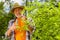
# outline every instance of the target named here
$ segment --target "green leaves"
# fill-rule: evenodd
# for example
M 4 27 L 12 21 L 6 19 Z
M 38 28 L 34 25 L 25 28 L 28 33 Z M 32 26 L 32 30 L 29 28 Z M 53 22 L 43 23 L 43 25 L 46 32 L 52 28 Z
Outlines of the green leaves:
M 55 37 L 59 40 L 60 40 L 60 35 L 58 35 Z
M 11 20 L 14 16 L 10 13 L 11 14 L 6 14 L 3 10 L 3 4 L 4 3 L 0 2 L 0 36 L 1 36 L 0 39 L 1 40 L 3 39 L 1 37 L 4 36 L 7 29 L 9 20 Z
M 37 0 L 36 1 L 31 3 L 32 2 L 28 2 L 28 6 L 27 4 L 26 8 L 28 12 L 27 18 L 30 18 L 31 17 L 33 21 L 34 19 L 34 22 L 29 24 L 35 25 L 33 24 L 35 24 L 36 30 L 35 31 L 32 35 L 32 40 L 60 40 L 60 2 L 57 3 L 52 0 L 49 0 L 52 2 L 46 2 L 43 4 L 42 5 L 39 1 L 38 3 Z M 1 15 L 0 20 L 0 27 L 1 31 L 0 34 L 3 35 L 7 27 L 8 23 L 9 20 L 13 18 L 14 18 L 12 14 L 7 14 L 9 15 L 3 14 L 1 14 L 5 12 L 2 11 L 3 7 L 1 7 L 3 5 L 0 3 L 1 4 L 0 6 L 1 11 L 0 9 L 0 17 Z M 26 26 L 27 26 L 26 24 L 25 29 L 27 29 Z M 29 23 L 28 21 L 27 23 Z
M 59 32 L 60 28 L 60 7 L 56 7 L 54 3 L 54 2 L 49 3 L 47 2 L 44 4 L 39 6 L 35 6 L 34 8 L 35 8 L 32 12 L 30 9 L 31 12 L 28 11 L 28 16 L 26 17 L 32 17 L 32 18 L 34 21 L 36 29 L 34 33 L 33 32 L 32 40 L 60 40 L 59 38 L 60 36 L 57 35 L 60 34 L 60 30 Z M 34 4 L 37 5 L 39 3 Z M 59 6 L 58 3 L 57 6 Z M 32 7 L 32 8 L 33 8 L 33 7 Z

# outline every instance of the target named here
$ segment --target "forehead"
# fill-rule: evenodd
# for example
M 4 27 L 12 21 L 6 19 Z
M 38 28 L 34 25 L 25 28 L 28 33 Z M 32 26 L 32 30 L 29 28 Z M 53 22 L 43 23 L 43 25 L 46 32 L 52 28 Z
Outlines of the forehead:
M 22 12 L 23 8 L 15 8 L 14 7 L 13 12 L 16 11 L 20 11 L 21 10 Z
M 21 8 L 16 8 L 13 10 L 21 10 Z

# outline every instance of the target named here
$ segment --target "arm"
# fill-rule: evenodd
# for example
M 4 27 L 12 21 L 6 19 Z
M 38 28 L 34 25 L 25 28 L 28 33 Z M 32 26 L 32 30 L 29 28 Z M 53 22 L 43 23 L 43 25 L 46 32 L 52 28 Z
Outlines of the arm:
M 5 34 L 5 36 L 10 36 L 11 33 L 14 29 L 14 22 L 13 24 L 14 20 L 10 20 L 9 23 L 8 28 Z
M 9 36 L 10 36 L 11 32 L 15 29 L 15 25 L 13 23 L 12 26 L 7 30 L 6 35 Z
M 35 24 L 33 20 L 31 19 L 33 18 L 29 18 L 27 19 L 29 22 L 28 28 L 30 33 L 33 33 L 34 32 L 36 28 L 35 29 Z
M 35 26 L 28 25 L 29 32 L 32 33 L 35 31 Z
M 35 31 L 35 24 L 33 24 L 35 22 L 32 20 L 32 18 L 26 18 L 25 16 L 22 17 L 29 22 L 28 27 L 30 33 L 31 33 Z M 32 24 L 32 25 L 31 25 Z

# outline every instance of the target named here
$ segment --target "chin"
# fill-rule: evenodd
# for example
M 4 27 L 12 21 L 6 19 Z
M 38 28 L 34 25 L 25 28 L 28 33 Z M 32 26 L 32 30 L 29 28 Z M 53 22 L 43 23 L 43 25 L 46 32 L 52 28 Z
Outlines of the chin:
M 17 18 L 20 18 L 18 15 Z

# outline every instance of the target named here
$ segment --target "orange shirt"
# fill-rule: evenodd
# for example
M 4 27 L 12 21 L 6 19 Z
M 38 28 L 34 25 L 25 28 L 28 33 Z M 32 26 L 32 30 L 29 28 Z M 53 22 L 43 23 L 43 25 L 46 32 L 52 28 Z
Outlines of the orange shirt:
M 15 40 L 26 40 L 26 30 L 20 30 L 22 29 L 19 30 L 15 29 Z M 21 18 L 16 19 L 18 20 L 18 25 L 21 29 L 25 24 L 21 19 Z M 15 23 L 16 25 L 16 22 Z

